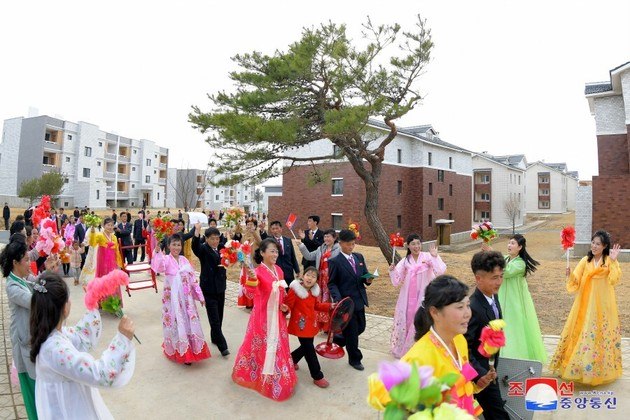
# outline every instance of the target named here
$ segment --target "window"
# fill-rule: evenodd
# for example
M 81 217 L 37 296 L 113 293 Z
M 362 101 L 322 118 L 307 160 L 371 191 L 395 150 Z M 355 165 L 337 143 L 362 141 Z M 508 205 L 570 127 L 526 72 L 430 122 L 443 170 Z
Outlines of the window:
M 135 149 L 133 149 L 133 153 L 134 155 L 137 154 L 137 150 Z
M 103 142 L 99 141 L 98 144 L 99 147 L 102 147 L 103 146 Z
M 336 158 L 341 158 L 343 155 L 343 153 L 341 149 L 338 145 L 333 145 L 333 156 Z
M 158 171 L 154 170 L 154 175 L 158 173 L 156 172 Z
M 343 195 L 343 179 L 332 179 L 332 195 Z
M 402 193 L 402 182 L 403 181 L 399 180 L 397 182 L 397 191 L 398 195 L 401 195 Z
M 66 162 L 70 162 L 71 158 L 70 160 L 70 157 L 66 157 L 65 160 Z
M 444 170 L 438 170 L 438 181 L 440 182 L 444 182 Z
M 68 134 L 67 137 L 68 140 L 72 140 L 73 138 L 71 134 Z M 67 204 L 64 205 L 67 206 Z
M 64 202 L 64 207 L 69 207 L 69 202 Z
M 217 195 L 219 194 L 215 195 L 215 201 L 219 201 L 219 195 Z
M 453 196 L 453 185 L 451 184 L 449 184 L 449 196 Z
M 510 173 L 510 183 L 514 182 L 513 181 L 513 174 Z
M 132 167 L 132 171 L 135 172 L 136 171 L 136 167 L 134 167 L 136 166 Z
M 429 214 L 428 217 L 428 226 L 431 227 L 433 222 L 433 219 L 431 214 Z
M 246 196 L 244 196 L 244 200 L 247 201 L 248 199 L 248 197 Z
M 160 194 L 158 191 L 157 196 L 157 200 L 161 199 L 160 198 Z
M 86 157 L 91 157 L 92 155 L 92 148 L 90 147 L 85 147 L 85 149 L 84 153 Z
M 344 228 L 343 219 L 343 215 L 338 213 L 333 213 L 332 215 L 331 213 L 332 219 L 332 228 L 338 231 Z
M 97 164 L 97 166 L 101 167 L 102 166 L 102 162 L 100 161 L 98 161 Z
M 432 152 L 428 152 L 428 165 L 431 166 L 432 164 Z
M 69 183 L 69 178 L 64 178 L 64 183 L 67 184 Z
M 444 199 L 442 198 L 438 198 L 438 210 L 444 210 Z
M 482 184 L 486 184 L 490 183 L 490 175 L 486 174 L 482 175 L 481 176 L 481 182 Z
M 453 158 L 451 157 L 449 157 L 449 169 L 452 169 L 453 167 Z
M 135 188 L 135 184 L 131 184 L 131 188 Z
M 154 158 L 157 159 L 158 157 L 158 155 L 156 154 L 154 154 Z
M 83 177 L 88 178 L 90 178 L 90 169 L 88 168 L 83 168 Z
M 518 179 L 518 185 L 521 185 L 521 177 L 519 174 Z
M 400 229 L 402 228 L 402 217 L 401 215 L 397 215 L 397 228 Z
M 149 183 L 151 182 L 150 177 L 150 175 L 146 175 L 145 178 L 145 183 Z
M 482 211 L 481 214 L 481 219 L 484 220 L 489 220 L 490 218 L 490 212 L 488 211 Z
M 45 141 L 50 141 L 51 133 L 47 133 L 49 132 L 45 133 Z
M 452 213 L 449 213 L 448 216 L 449 220 L 453 220 Z
M 490 201 L 490 194 L 488 193 L 482 193 L 481 196 L 481 201 Z
M 97 200 L 100 199 L 100 190 L 96 190 L 96 198 Z
M 146 166 L 151 166 L 151 159 L 148 159 L 147 157 L 146 162 Z
M 397 149 L 397 163 L 402 163 L 402 149 Z
M 433 195 L 433 183 L 429 183 L 428 190 L 429 191 L 429 195 Z

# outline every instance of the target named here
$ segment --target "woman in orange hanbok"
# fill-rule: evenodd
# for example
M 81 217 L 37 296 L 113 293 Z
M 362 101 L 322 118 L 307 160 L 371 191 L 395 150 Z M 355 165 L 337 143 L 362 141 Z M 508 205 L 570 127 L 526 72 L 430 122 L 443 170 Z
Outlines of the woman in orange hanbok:
M 423 305 L 419 308 L 414 320 L 417 341 L 401 359 L 406 362 L 415 363 L 420 366 L 428 365 L 434 368 L 433 376 L 440 377 L 448 373 L 455 373 L 459 375 L 458 380 L 450 390 L 450 402 L 474 416 L 479 416 L 482 411 L 481 407 L 473 397 L 473 393 L 481 390 L 471 381 L 479 375 L 469 362 L 467 341 L 463 334 L 467 332 L 467 326 L 471 316 L 467 286 L 452 276 L 446 275 L 441 275 L 432 280 L 426 288 Z M 493 375 L 492 371 L 486 375 Z
M 618 243 L 612 247 L 609 235 L 606 231 L 597 231 L 593 236 L 591 242 L 591 250 L 579 263 L 572 273 L 567 267 L 567 290 L 572 293 L 577 292 L 574 303 L 560 337 L 558 346 L 549 366 L 550 370 L 564 379 L 594 386 L 614 381 L 622 375 L 621 337 L 618 311 L 614 289 L 621 277 L 621 270 L 617 259 L 620 249 Z

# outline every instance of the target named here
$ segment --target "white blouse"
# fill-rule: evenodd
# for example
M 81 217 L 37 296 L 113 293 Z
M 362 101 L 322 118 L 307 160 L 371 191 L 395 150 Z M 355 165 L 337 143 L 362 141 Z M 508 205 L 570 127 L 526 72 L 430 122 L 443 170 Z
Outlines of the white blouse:
M 102 329 L 100 314 L 97 309 L 86 314 L 76 327 L 53 331 L 42 345 L 36 360 L 36 372 L 37 376 L 35 396 L 38 418 L 42 420 L 53 419 L 113 419 L 96 387 L 107 388 L 119 387 L 128 383 L 133 375 L 135 364 L 135 348 L 131 341 L 118 331 L 107 349 L 103 352 L 100 359 L 96 359 L 87 352 L 95 346 L 100 338 Z

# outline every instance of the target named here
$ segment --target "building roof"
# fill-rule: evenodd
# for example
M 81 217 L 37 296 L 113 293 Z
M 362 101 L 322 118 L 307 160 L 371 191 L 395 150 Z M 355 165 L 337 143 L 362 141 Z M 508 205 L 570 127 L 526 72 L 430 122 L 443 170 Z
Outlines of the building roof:
M 541 161 L 537 161 L 527 165 L 527 169 L 531 168 L 532 166 L 539 165 L 543 166 L 551 170 L 553 170 L 562 174 L 573 177 L 577 179 L 578 171 L 573 171 L 571 172 L 567 171 L 567 167 L 566 163 L 548 163 Z
M 546 163 L 546 165 L 554 168 L 559 170 L 563 172 L 565 172 L 567 171 L 567 167 L 566 163 Z
M 579 179 L 579 172 L 577 171 L 571 171 L 567 172 L 567 174 L 568 175 L 576 179 Z
M 436 145 L 446 147 L 463 152 L 471 153 L 473 152 L 442 140 L 436 136 L 437 133 L 431 125 L 418 125 L 420 126 L 402 127 L 397 126 L 398 133 L 408 135 Z M 374 119 L 369 118 L 368 124 L 372 126 L 388 130 L 390 129 L 385 123 Z
M 585 95 L 587 95 L 605 92 L 610 91 L 612 91 L 612 83 L 610 82 L 596 82 L 592 83 L 587 83 L 585 87 Z
M 525 168 L 517 166 L 519 163 L 525 159 L 525 155 L 516 155 L 494 156 L 484 152 L 481 153 L 477 153 L 472 157 L 480 157 L 507 167 L 511 169 L 516 170 L 525 171 Z
M 610 81 L 586 83 L 585 88 L 585 96 L 617 91 L 619 94 L 621 88 L 620 84 L 619 75 L 622 72 L 627 70 L 630 66 L 630 61 L 628 61 L 614 68 L 609 71 Z

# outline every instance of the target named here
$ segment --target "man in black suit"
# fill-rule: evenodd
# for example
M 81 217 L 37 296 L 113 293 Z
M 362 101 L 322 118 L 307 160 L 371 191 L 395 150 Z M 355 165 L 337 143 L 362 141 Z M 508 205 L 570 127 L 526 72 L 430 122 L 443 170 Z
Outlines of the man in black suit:
M 228 345 L 222 331 L 222 324 L 224 312 L 226 284 L 226 269 L 220 265 L 220 250 L 224 247 L 220 242 L 220 233 L 218 229 L 213 227 L 207 228 L 204 233 L 205 240 L 201 240 L 201 223 L 195 224 L 194 235 L 192 239 L 192 250 L 199 260 L 201 265 L 200 280 L 200 287 L 204 296 L 206 309 L 211 329 L 211 342 L 216 345 L 223 356 L 229 355 Z
M 318 229 L 318 225 L 320 221 L 320 217 L 316 215 L 310 215 L 307 220 L 308 229 L 304 232 L 306 236 L 301 240 L 302 242 L 310 252 L 314 251 L 324 243 L 324 235 L 322 231 Z M 310 261 L 302 257 L 302 264 L 304 269 L 310 266 L 314 266 L 316 265 L 315 261 Z
M 146 246 L 144 246 L 146 243 L 146 239 L 145 237 L 148 224 L 144 217 L 144 211 L 140 210 L 138 213 L 138 219 L 135 220 L 133 224 L 133 235 L 134 245 L 144 245 L 141 247 L 141 261 L 145 261 Z M 137 261 L 138 248 L 133 248 L 133 261 Z
M 5 202 L 5 204 L 3 208 L 3 217 L 5 224 L 5 230 L 9 230 L 10 226 L 10 209 L 8 205 L 9 204 Z
M 208 221 L 209 227 L 217 228 L 218 230 L 217 220 L 213 218 L 210 218 Z M 227 241 L 227 240 L 226 236 L 222 233 L 220 233 L 220 243 L 223 247 Z
M 472 313 L 468 326 L 466 337 L 468 344 L 470 362 L 479 375 L 472 380 L 483 390 L 475 396 L 483 410 L 483 415 L 486 420 L 501 419 L 509 420 L 509 416 L 503 407 L 505 403 L 501 396 L 499 387 L 496 381 L 496 370 L 499 360 L 499 353 L 496 354 L 493 366 L 489 366 L 489 359 L 481 355 L 478 351 L 482 329 L 492 320 L 501 318 L 502 314 L 497 295 L 499 288 L 503 281 L 503 272 L 505 265 L 504 257 L 498 252 L 491 252 L 481 251 L 474 255 L 471 262 L 471 268 L 474 273 L 477 287 L 470 298 L 470 306 Z M 494 374 L 487 376 L 489 372 Z
M 364 258 L 361 254 L 352 252 L 354 248 L 356 237 L 355 233 L 349 230 L 341 230 L 339 234 L 339 243 L 341 251 L 336 257 L 328 261 L 329 287 L 330 295 L 335 303 L 346 297 L 350 297 L 354 303 L 354 311 L 351 320 L 342 332 L 342 336 L 335 336 L 334 343 L 346 347 L 349 363 L 353 368 L 363 371 L 364 367 L 361 362 L 362 354 L 359 348 L 359 335 L 366 329 L 365 307 L 369 305 L 365 286 L 372 284 L 372 279 L 362 278 L 369 273 Z
M 87 227 L 83 219 L 83 215 L 80 215 L 77 220 L 78 220 L 75 226 L 74 240 L 79 242 L 80 245 L 85 243 L 85 238 L 87 231 Z M 89 248 L 89 246 L 85 245 L 85 252 L 81 254 L 82 261 L 81 264 L 81 269 L 83 268 Z
M 120 216 L 121 222 L 116 226 L 115 231 L 116 236 L 121 240 L 122 246 L 129 246 L 133 245 L 131 236 L 132 230 L 132 225 L 127 221 L 128 213 L 122 211 Z M 132 249 L 126 249 L 122 251 L 128 264 L 133 264 L 133 256 Z
M 282 224 L 278 221 L 273 221 L 270 225 L 270 235 L 275 239 L 278 244 L 278 248 L 279 255 L 276 264 L 282 268 L 284 275 L 284 279 L 288 285 L 294 280 L 295 275 L 299 275 L 300 269 L 291 240 L 287 237 L 282 236 Z

